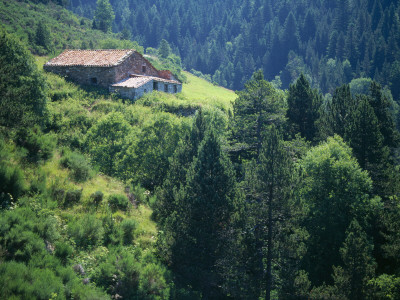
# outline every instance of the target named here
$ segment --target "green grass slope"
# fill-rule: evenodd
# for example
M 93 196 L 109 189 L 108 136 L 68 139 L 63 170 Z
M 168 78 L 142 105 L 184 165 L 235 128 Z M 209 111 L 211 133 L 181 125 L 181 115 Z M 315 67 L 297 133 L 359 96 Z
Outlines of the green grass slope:
M 143 54 L 143 47 L 141 47 L 135 42 L 125 40 L 121 40 L 119 34 L 105 33 L 101 31 L 92 29 L 92 21 L 86 18 L 80 17 L 67 10 L 62 7 L 51 2 L 47 5 L 34 3 L 29 1 L 5 0 L 0 0 L 0 24 L 6 28 L 8 32 L 16 35 L 29 46 L 30 50 L 36 54 L 41 54 L 58 53 L 67 48 L 73 49 L 78 48 L 82 49 L 87 48 L 100 48 L 104 49 L 119 48 L 134 48 Z M 49 38 L 50 42 L 49 49 L 43 48 L 36 40 L 36 31 L 40 21 L 48 28 L 50 34 Z

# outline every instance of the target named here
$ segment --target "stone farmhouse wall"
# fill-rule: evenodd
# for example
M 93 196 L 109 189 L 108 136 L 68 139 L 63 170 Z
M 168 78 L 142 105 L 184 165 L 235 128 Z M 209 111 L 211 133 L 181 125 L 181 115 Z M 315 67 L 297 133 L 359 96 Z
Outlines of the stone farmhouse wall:
M 44 68 L 46 71 L 50 71 L 75 82 L 85 85 L 98 85 L 106 87 L 116 82 L 116 71 L 114 67 L 93 67 L 71 66 L 46 66 L 45 64 Z
M 72 66 L 44 66 L 44 70 L 53 72 L 68 79 L 83 85 L 97 85 L 107 87 L 128 77 L 132 74 L 136 74 L 159 77 L 158 72 L 141 54 L 135 52 L 131 55 L 120 64 L 116 66 L 104 67 Z
M 141 75 L 154 76 L 158 77 L 158 71 L 140 54 L 136 52 L 129 56 L 126 60 L 119 65 L 115 67 L 115 71 L 116 77 L 114 83 L 122 80 L 128 77 L 132 74 L 137 74 Z
M 119 94 L 122 98 L 125 98 L 135 100 L 141 97 L 146 93 L 152 92 L 153 90 L 153 81 L 150 81 L 145 84 L 137 88 L 123 87 L 116 87 L 110 86 L 109 90 L 110 90 L 111 93 L 115 93 Z
M 177 93 L 181 92 L 182 88 L 182 85 L 175 84 L 163 82 L 158 82 L 158 91 L 169 93 Z M 175 85 L 175 89 L 174 87 Z
M 109 90 L 112 93 L 118 93 L 121 97 L 129 99 L 135 100 L 141 97 L 146 93 L 151 93 L 154 89 L 154 80 L 152 80 L 137 88 L 124 87 L 120 87 L 110 86 Z M 170 93 L 180 93 L 182 90 L 182 85 L 155 81 L 158 83 L 158 91 Z

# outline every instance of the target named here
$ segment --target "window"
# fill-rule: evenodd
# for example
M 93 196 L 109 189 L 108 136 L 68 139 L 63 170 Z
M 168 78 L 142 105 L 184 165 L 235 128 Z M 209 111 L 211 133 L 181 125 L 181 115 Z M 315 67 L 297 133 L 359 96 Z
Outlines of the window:
M 95 85 L 96 83 L 97 85 L 97 78 L 96 77 L 92 77 L 91 79 L 90 77 L 90 83 Z
M 174 93 L 177 93 L 177 86 L 175 84 L 174 86 L 173 90 L 174 88 Z
M 154 81 L 153 84 L 153 90 L 158 90 L 158 82 Z
M 168 84 L 165 84 L 164 87 L 164 91 L 167 92 L 168 92 Z
M 146 67 L 144 64 L 142 67 L 142 73 L 146 73 Z

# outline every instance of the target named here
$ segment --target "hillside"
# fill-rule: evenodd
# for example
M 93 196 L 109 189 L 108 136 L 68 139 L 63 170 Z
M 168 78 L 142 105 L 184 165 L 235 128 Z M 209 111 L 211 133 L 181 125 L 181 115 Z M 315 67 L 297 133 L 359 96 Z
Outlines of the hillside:
M 152 299 L 244 299 L 400 299 L 400 116 L 396 86 L 399 30 L 396 26 L 399 10 L 398 2 L 367 0 L 300 1 L 286 0 L 215 1 L 57 0 L 0 1 L 0 299 Z M 43 64 L 66 47 L 136 48 L 158 69 L 170 69 L 183 83 L 182 93 L 151 92 L 133 102 L 96 85 L 78 85 L 43 69 Z M 354 65 L 363 44 L 366 48 L 363 63 Z M 218 86 L 217 82 L 241 90 L 234 91 Z M 143 60 L 132 67 L 146 70 Z M 364 71 L 382 62 L 372 74 Z M 365 29 L 364 39 L 356 35 Z M 183 66 L 197 67 L 185 72 Z M 334 27 L 337 34 L 326 35 Z
M 142 53 L 144 49 L 138 43 L 126 40 L 122 40 L 120 34 L 105 33 L 101 31 L 92 29 L 92 24 L 91 20 L 77 16 L 64 8 L 51 2 L 47 4 L 37 3 L 34 1 L 16 1 L 0 0 L 0 23 L 10 32 L 16 35 L 28 45 L 30 50 L 35 54 L 41 55 L 50 53 L 54 55 L 65 49 L 112 49 L 117 48 L 128 49 L 133 48 Z
M 398 0 L 362 0 L 358 1 L 340 0 L 282 1 L 260 0 L 241 1 L 219 0 L 215 1 L 201 0 L 172 0 L 167 2 L 159 0 L 142 1 L 138 0 L 109 0 L 116 15 L 112 26 L 114 32 L 128 32 L 145 47 L 158 47 L 162 39 L 166 39 L 171 45 L 175 52 L 180 54 L 184 67 L 188 70 L 195 69 L 212 76 L 213 81 L 233 89 L 242 89 L 245 83 L 256 70 L 261 69 L 268 80 L 273 80 L 277 76 L 285 89 L 302 73 L 306 73 L 314 88 L 318 88 L 324 93 L 333 93 L 336 86 L 361 77 L 367 77 L 377 80 L 380 84 L 390 86 L 396 100 L 400 99 L 398 90 L 399 56 L 400 7 Z M 93 18 L 96 8 L 96 0 L 71 0 L 69 9 L 88 18 Z
M 77 86 L 56 75 L 43 72 L 43 64 L 64 48 L 134 48 L 143 53 L 143 48 L 136 43 L 120 39 L 118 35 L 91 29 L 91 21 L 79 17 L 57 5 L 1 0 L 0 5 L 0 19 L 3 27 L 14 35 L 10 35 L 1 28 L 0 56 L 3 62 L 1 92 L 3 96 L 0 130 L 0 225 L 0 298 L 7 299 L 13 295 L 20 298 L 57 299 L 108 299 L 115 296 L 127 299 L 167 299 L 173 294 L 191 294 L 190 288 L 181 290 L 174 282 L 173 276 L 156 254 L 157 225 L 152 216 L 156 200 L 155 187 L 160 186 L 168 170 L 169 160 L 181 137 L 191 129 L 192 118 L 181 116 L 193 116 L 198 109 L 208 111 L 210 123 L 217 122 L 222 133 L 227 125 L 227 115 L 236 96 L 233 92 L 213 85 L 186 72 L 182 73 L 174 55 L 164 59 L 153 57 L 159 67 L 169 67 L 185 81 L 183 93 L 176 95 L 153 93 L 132 104 L 100 88 Z M 39 113 L 37 117 L 28 118 L 30 105 L 24 106 L 28 93 L 34 95 L 31 102 L 42 101 L 41 112 L 34 109 L 33 115 Z M 35 83 L 16 93 L 12 92 L 20 85 L 20 76 L 35 77 Z M 49 39 L 47 46 L 35 37 L 43 23 Z M 19 105 L 22 118 L 19 123 L 2 112 L 14 115 Z M 32 53 L 50 55 L 32 57 L 17 40 L 22 40 Z M 118 128 L 105 133 L 102 128 Z M 8 100 L 11 92 L 14 97 Z

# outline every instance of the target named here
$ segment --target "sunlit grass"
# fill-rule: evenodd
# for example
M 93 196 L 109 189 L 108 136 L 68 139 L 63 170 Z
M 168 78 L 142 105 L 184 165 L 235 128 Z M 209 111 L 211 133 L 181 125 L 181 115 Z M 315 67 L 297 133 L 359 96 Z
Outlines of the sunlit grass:
M 229 110 L 232 106 L 233 101 L 236 99 L 236 94 L 232 91 L 228 89 L 218 86 L 216 86 L 209 82 L 203 79 L 199 78 L 188 72 L 184 72 L 187 78 L 187 83 L 183 84 L 182 93 L 182 98 L 204 104 L 213 105 L 218 107 L 222 107 L 226 110 Z

